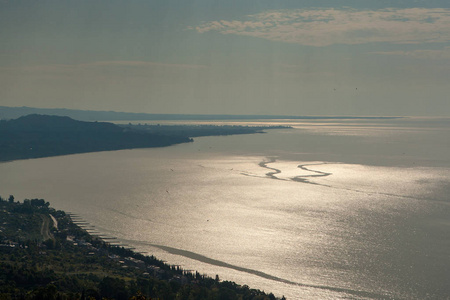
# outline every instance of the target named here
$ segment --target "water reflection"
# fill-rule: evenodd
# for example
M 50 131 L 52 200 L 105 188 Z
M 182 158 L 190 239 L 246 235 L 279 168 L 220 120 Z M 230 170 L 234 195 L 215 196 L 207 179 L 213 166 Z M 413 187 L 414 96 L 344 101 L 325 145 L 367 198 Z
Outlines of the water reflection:
M 296 299 L 352 298 L 367 299 L 391 297 L 405 299 L 446 298 L 450 293 L 446 278 L 450 278 L 449 205 L 450 175 L 448 154 L 441 151 L 449 142 L 441 137 L 445 130 L 428 132 L 419 130 L 413 136 L 407 131 L 398 130 L 401 138 L 391 139 L 390 134 L 369 136 L 366 140 L 352 135 L 340 137 L 301 129 L 293 129 L 246 136 L 199 138 L 193 143 L 161 149 L 146 149 L 84 154 L 13 162 L 0 164 L 0 184 L 3 193 L 15 195 L 17 199 L 42 197 L 58 208 L 77 213 L 98 230 L 142 251 L 149 252 L 171 263 L 220 277 Z M 418 140 L 430 142 L 423 146 Z

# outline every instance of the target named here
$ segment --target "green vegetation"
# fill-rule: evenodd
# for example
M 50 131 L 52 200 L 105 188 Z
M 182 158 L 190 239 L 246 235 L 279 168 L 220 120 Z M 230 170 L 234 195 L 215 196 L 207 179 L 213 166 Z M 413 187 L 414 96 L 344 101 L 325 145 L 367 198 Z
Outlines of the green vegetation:
M 138 148 L 160 147 L 193 141 L 191 137 L 202 136 L 240 134 L 261 133 L 263 129 L 288 128 L 279 126 L 271 127 L 225 126 L 211 126 L 207 125 L 195 126 L 123 125 L 121 126 L 104 122 L 86 122 L 74 120 L 68 117 L 41 115 L 34 114 L 7 121 L 0 121 L 0 161 L 35 158 L 80 153 Z
M 99 238 L 92 236 L 72 222 L 70 215 L 52 208 L 42 199 L 25 199 L 23 203 L 15 202 L 14 196 L 7 199 L 0 198 L 0 299 L 173 299 L 252 299 L 259 300 L 276 299 L 273 295 L 228 281 L 220 281 L 219 276 L 213 278 L 166 264 L 152 256 L 145 256 L 122 247 L 112 246 Z
M 97 122 L 85 122 L 73 120 L 68 117 L 37 115 L 28 115 L 17 119 L 6 121 L 0 121 L 0 161 L 52 156 L 79 153 L 137 148 L 156 147 L 168 146 L 174 144 L 193 141 L 189 138 L 184 136 L 170 136 L 150 133 L 142 131 L 127 130 L 111 123 Z
M 271 129 L 289 129 L 292 127 L 286 126 L 252 126 L 230 125 L 223 125 L 219 126 L 215 125 L 154 125 L 140 124 L 136 125 L 128 124 L 119 126 L 133 130 L 143 131 L 154 134 L 160 134 L 170 136 L 180 136 L 180 135 L 189 137 L 212 136 L 217 136 L 241 134 L 245 134 L 264 133 L 264 130 Z

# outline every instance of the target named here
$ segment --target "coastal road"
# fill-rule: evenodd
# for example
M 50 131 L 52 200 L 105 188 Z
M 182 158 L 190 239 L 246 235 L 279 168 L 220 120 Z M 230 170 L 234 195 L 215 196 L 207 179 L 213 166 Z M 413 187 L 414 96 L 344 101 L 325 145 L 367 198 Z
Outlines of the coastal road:
M 52 222 L 54 222 L 49 218 L 51 217 L 41 214 L 40 216 L 42 219 L 42 223 L 40 232 L 42 236 L 44 241 L 48 240 L 49 239 L 54 239 L 53 235 L 50 233 L 49 228 Z

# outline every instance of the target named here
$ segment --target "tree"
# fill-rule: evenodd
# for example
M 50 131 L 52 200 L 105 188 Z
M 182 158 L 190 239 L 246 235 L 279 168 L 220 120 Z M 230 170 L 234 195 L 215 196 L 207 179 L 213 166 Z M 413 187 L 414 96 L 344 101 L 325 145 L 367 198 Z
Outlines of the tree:
M 40 300 L 40 299 L 44 300 L 47 300 L 56 299 L 58 295 L 57 288 L 56 286 L 52 284 L 49 284 L 45 287 L 39 287 L 35 292 L 34 298 Z
M 13 195 L 10 195 L 8 201 L 9 199 L 9 203 L 13 203 L 15 198 L 14 197 Z
M 132 300 L 147 300 L 147 298 L 140 292 L 139 291 L 136 295 L 130 298 Z
M 102 297 L 118 299 L 127 299 L 128 297 L 128 290 L 125 282 L 123 279 L 113 278 L 108 276 L 104 278 L 103 279 L 99 284 L 100 293 Z

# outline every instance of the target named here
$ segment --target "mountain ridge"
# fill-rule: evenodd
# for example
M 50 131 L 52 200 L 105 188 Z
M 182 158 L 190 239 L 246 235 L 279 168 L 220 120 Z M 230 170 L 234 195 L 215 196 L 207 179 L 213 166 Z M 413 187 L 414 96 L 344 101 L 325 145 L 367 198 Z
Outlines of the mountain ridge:
M 60 108 L 36 108 L 23 106 L 19 107 L 0 106 L 0 119 L 14 119 L 24 115 L 37 114 L 67 116 L 77 120 L 88 121 L 140 121 L 187 120 L 232 120 L 285 119 L 312 120 L 316 119 L 320 120 L 347 119 L 394 119 L 403 117 L 389 116 L 294 116 L 272 115 L 250 115 L 212 114 L 172 114 L 150 113 L 139 113 L 127 112 L 105 111 L 83 110 Z
M 139 148 L 162 147 L 180 143 L 193 142 L 191 138 L 181 135 L 166 135 L 121 127 L 112 123 L 96 122 L 84 122 L 61 116 L 51 116 L 34 114 L 7 121 L 0 121 L 0 161 L 43 157 L 81 153 Z

